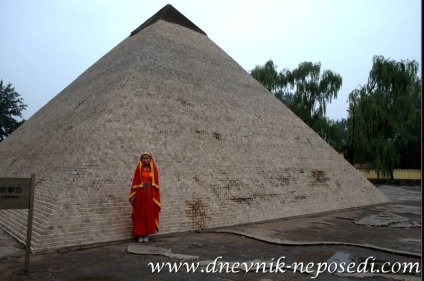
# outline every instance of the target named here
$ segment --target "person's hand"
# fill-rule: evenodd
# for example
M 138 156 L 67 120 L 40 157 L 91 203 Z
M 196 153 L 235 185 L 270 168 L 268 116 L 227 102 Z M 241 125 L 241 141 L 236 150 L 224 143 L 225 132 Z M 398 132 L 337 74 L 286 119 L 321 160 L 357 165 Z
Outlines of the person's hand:
M 135 204 L 134 203 L 135 196 L 133 196 L 130 201 L 131 205 Z

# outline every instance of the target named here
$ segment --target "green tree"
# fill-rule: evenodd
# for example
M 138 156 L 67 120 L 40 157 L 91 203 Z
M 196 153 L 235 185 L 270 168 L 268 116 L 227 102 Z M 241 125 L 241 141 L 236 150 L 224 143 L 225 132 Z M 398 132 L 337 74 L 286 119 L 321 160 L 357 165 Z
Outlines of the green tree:
M 25 120 L 18 121 L 14 118 L 18 117 L 22 118 L 22 111 L 26 109 L 27 105 L 23 104 L 23 100 L 20 96 L 15 90 L 9 82 L 7 86 L 3 86 L 3 80 L 0 80 L 0 141 L 2 141 L 23 123 Z
M 359 161 L 370 163 L 376 170 L 378 175 L 388 176 L 393 180 L 393 169 L 398 168 L 419 168 L 420 142 L 419 118 L 420 114 L 419 98 L 420 92 L 420 81 L 418 75 L 418 63 L 414 61 L 397 61 L 386 59 L 382 56 L 374 56 L 373 65 L 369 75 L 368 83 L 359 89 L 352 92 L 349 98 L 349 134 L 351 148 L 355 150 L 350 155 Z
M 281 84 L 288 93 L 292 89 L 293 101 L 291 104 L 290 109 L 315 131 L 317 132 L 322 122 L 321 118 L 325 117 L 326 111 L 326 103 L 331 103 L 332 99 L 337 98 L 337 94 L 342 84 L 342 78 L 340 75 L 329 70 L 324 70 L 321 76 L 321 63 L 303 62 L 297 68 L 292 71 L 285 69 L 280 73 Z
M 355 155 L 358 154 L 358 145 L 356 140 L 359 138 L 360 131 L 358 131 L 359 106 L 360 97 L 363 96 L 364 90 L 365 92 L 365 87 L 361 87 L 352 91 L 349 95 L 348 100 L 349 106 L 348 110 L 347 129 L 346 139 L 347 143 L 346 156 L 347 160 L 353 165 L 355 162 Z
M 338 152 L 343 152 L 344 148 L 343 144 L 344 130 L 343 119 L 340 121 L 335 121 L 330 119 L 326 117 L 320 117 L 315 120 L 315 131 L 330 145 Z
M 260 66 L 258 65 L 251 71 L 251 75 L 259 82 L 269 91 L 274 94 L 276 94 L 280 88 L 278 75 L 277 69 L 277 65 L 274 64 L 272 60 L 270 60 L 266 62 L 264 66 Z
M 281 72 L 277 72 L 277 67 L 271 59 L 262 66 L 257 66 L 251 71 L 251 75 L 299 117 L 322 137 L 334 148 L 340 152 L 343 148 L 343 132 L 340 131 L 340 124 L 336 121 L 331 120 L 325 117 L 326 109 L 326 103 L 337 97 L 337 93 L 341 86 L 342 78 L 337 74 L 326 69 L 320 77 L 320 63 L 313 64 L 309 62 L 300 63 L 298 68 L 292 71 L 285 69 Z
M 293 96 L 289 93 L 284 92 L 281 83 L 281 74 L 277 70 L 277 66 L 271 59 L 266 62 L 264 66 L 260 66 L 258 65 L 250 72 L 253 77 L 260 83 L 277 98 L 281 101 L 287 106 L 289 106 L 293 100 Z
M 330 120 L 328 121 L 333 123 L 333 133 L 332 133 L 334 136 L 332 141 L 336 144 L 331 146 L 345 156 L 347 154 L 348 142 L 348 120 L 344 118 L 340 119 L 342 120 L 338 120 L 334 121 L 329 119 Z M 330 145 L 332 144 L 329 141 Z

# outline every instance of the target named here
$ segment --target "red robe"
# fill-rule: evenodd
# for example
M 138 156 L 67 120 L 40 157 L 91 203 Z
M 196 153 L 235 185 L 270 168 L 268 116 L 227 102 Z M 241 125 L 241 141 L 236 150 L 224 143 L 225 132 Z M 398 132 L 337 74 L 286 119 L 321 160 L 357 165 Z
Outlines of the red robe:
M 139 162 L 135 171 L 129 198 L 129 200 L 132 206 L 132 214 L 133 228 L 132 232 L 134 236 L 143 236 L 153 234 L 159 230 L 159 213 L 161 208 L 160 203 L 159 183 L 158 172 L 152 157 L 151 156 L 150 167 L 150 171 L 143 170 L 141 161 Z

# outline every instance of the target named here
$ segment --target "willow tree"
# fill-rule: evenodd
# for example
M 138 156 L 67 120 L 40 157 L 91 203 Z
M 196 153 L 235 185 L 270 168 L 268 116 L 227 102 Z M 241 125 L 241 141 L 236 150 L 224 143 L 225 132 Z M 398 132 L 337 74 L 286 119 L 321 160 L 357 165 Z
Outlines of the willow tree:
M 358 155 L 357 148 L 357 139 L 361 137 L 357 135 L 361 132 L 358 131 L 359 105 L 361 94 L 365 89 L 365 87 L 361 87 L 352 91 L 349 95 L 348 99 L 349 105 L 348 109 L 347 130 L 347 144 L 346 157 L 349 162 L 353 165 L 355 162 L 355 151 Z
M 373 65 L 369 75 L 368 83 L 359 91 L 352 94 L 349 108 L 356 110 L 354 122 L 356 128 L 350 133 L 357 132 L 353 138 L 362 153 L 356 154 L 360 160 L 368 162 L 376 169 L 378 176 L 389 177 L 393 180 L 393 170 L 399 166 L 402 157 L 413 158 L 408 160 L 411 165 L 419 165 L 419 145 L 420 141 L 419 108 L 420 82 L 418 75 L 418 63 L 414 61 L 397 61 L 386 59 L 382 56 L 374 56 Z
M 321 63 L 304 62 L 299 64 L 297 68 L 292 71 L 285 69 L 280 73 L 281 84 L 285 91 L 288 92 L 292 91 L 293 101 L 289 107 L 293 112 L 303 120 L 306 124 L 319 133 L 321 121 L 325 116 L 326 112 L 326 104 L 331 103 L 332 99 L 337 98 L 337 94 L 341 87 L 342 83 L 342 78 L 339 74 L 335 73 L 330 70 L 324 70 L 321 75 Z
M 277 71 L 277 65 L 274 64 L 272 60 L 270 60 L 266 62 L 264 66 L 257 65 L 251 72 L 251 75 L 259 82 L 269 91 L 274 94 L 276 94 L 280 88 L 279 83 L 279 75 Z
M 253 77 L 260 83 L 277 98 L 281 101 L 287 106 L 289 107 L 293 100 L 292 94 L 285 92 L 284 93 L 284 89 L 281 84 L 281 73 L 278 73 L 277 68 L 277 64 L 276 66 L 271 59 L 262 66 L 258 65 L 250 72 Z
M 342 79 L 339 75 L 326 69 L 320 76 L 320 63 L 313 64 L 309 62 L 300 63 L 298 68 L 292 71 L 285 69 L 281 72 L 277 72 L 277 67 L 271 59 L 262 66 L 257 66 L 251 71 L 251 75 L 306 123 L 330 144 L 336 150 L 341 151 L 343 146 L 343 132 L 339 130 L 340 122 L 331 120 L 325 116 L 326 108 L 326 103 L 337 97 L 337 93 L 341 86 Z

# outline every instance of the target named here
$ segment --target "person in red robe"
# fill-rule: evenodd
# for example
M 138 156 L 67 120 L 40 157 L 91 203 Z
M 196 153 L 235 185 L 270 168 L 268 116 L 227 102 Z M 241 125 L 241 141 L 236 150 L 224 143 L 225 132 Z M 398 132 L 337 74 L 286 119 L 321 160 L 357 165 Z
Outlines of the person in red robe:
M 132 215 L 133 227 L 132 231 L 133 235 L 138 237 L 138 242 L 149 242 L 149 235 L 156 233 L 159 229 L 159 214 L 161 207 L 160 202 L 159 181 L 158 172 L 151 153 L 145 151 L 141 156 L 138 164 L 135 170 L 129 197 L 130 204 L 132 205 Z

